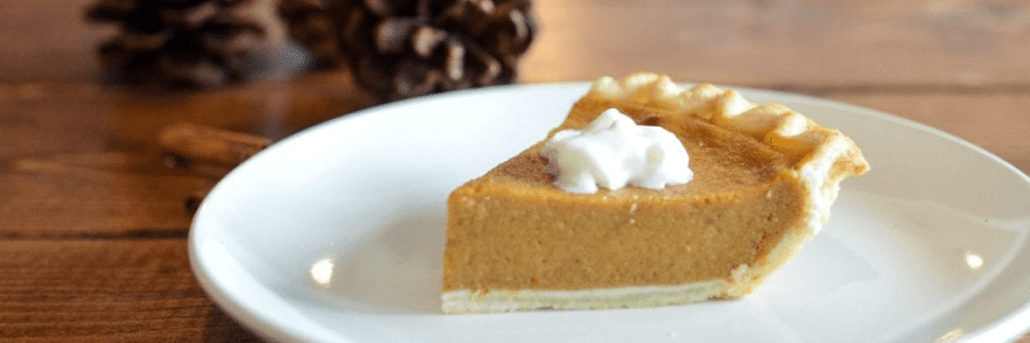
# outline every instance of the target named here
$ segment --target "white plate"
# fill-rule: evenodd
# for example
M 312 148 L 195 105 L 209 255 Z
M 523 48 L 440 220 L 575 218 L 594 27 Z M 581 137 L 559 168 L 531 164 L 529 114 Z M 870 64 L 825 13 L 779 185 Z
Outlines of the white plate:
M 439 309 L 440 261 L 444 245 L 445 199 L 451 190 L 535 142 L 562 119 L 575 99 L 585 93 L 587 83 L 505 87 L 447 94 L 378 107 L 322 124 L 278 143 L 237 168 L 212 191 L 196 215 L 190 237 L 190 257 L 197 278 L 216 303 L 248 327 L 269 338 L 284 341 L 367 342 L 673 342 L 684 341 L 749 342 L 925 342 L 958 340 L 997 341 L 1016 339 L 1030 327 L 1030 179 L 998 157 L 935 129 L 871 110 L 808 97 L 756 90 L 741 90 L 754 102 L 780 102 L 852 137 L 862 147 L 873 169 L 867 176 L 846 180 L 826 228 L 791 262 L 746 299 L 660 308 L 599 311 L 554 311 L 482 315 L 443 315 Z

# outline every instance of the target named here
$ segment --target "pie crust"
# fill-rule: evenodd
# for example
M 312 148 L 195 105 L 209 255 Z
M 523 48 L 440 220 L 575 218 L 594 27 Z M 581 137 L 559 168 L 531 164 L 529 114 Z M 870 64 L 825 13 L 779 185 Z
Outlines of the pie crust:
M 737 92 L 703 84 L 684 89 L 665 76 L 639 72 L 618 80 L 606 76 L 596 80 L 589 92 L 576 103 L 563 123 L 548 134 L 585 125 L 607 108 L 617 108 L 640 124 L 661 126 L 677 135 L 687 149 L 695 176 L 691 183 L 654 190 L 631 187 L 588 194 L 571 194 L 553 185 L 554 177 L 546 172 L 546 160 L 539 154 L 543 141 L 455 190 L 448 199 L 447 245 L 443 262 L 442 306 L 444 313 L 472 313 L 543 309 L 592 309 L 657 306 L 742 297 L 755 289 L 765 277 L 788 262 L 828 219 L 842 179 L 866 173 L 870 167 L 853 141 L 834 129 L 823 127 L 801 114 L 777 104 L 753 105 Z

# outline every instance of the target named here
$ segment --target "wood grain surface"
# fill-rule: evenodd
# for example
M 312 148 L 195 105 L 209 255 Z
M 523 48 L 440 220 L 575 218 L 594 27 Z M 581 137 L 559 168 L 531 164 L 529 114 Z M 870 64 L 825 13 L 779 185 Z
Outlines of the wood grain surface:
M 288 40 L 269 45 L 267 71 L 251 83 L 205 92 L 153 92 L 107 83 L 94 53 L 95 45 L 116 30 L 84 23 L 81 17 L 88 0 L 1 0 L 0 5 L 0 340 L 35 342 L 253 342 L 257 338 L 213 305 L 193 278 L 188 265 L 186 242 L 191 216 L 183 200 L 214 185 L 227 170 L 215 168 L 174 169 L 166 167 L 156 137 L 165 126 L 187 121 L 279 140 L 309 126 L 373 105 L 344 72 L 300 73 L 296 69 L 306 61 L 287 58 Z M 806 0 L 702 1 L 654 0 L 548 0 L 535 3 L 541 26 L 540 36 L 522 62 L 519 79 L 524 83 L 589 80 L 601 75 L 618 75 L 645 70 L 669 74 L 678 80 L 763 88 L 813 95 L 881 110 L 944 130 L 991 151 L 1023 171 L 1030 172 L 1030 58 L 1030 2 L 1019 0 L 820 1 Z

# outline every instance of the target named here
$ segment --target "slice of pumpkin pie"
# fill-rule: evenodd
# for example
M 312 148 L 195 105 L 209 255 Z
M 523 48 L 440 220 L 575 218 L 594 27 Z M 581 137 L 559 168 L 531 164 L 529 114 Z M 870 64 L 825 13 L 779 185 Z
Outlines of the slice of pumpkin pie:
M 869 167 L 856 144 L 835 129 L 823 127 L 799 113 L 777 104 L 753 105 L 734 91 L 703 84 L 684 90 L 665 76 L 638 72 L 619 81 L 603 76 L 573 107 L 564 122 L 541 141 L 482 176 L 459 187 L 449 196 L 446 247 L 443 263 L 442 304 L 444 313 L 470 313 L 544 309 L 594 309 L 656 306 L 741 297 L 751 292 L 765 277 L 789 261 L 826 222 L 843 178 L 866 173 Z

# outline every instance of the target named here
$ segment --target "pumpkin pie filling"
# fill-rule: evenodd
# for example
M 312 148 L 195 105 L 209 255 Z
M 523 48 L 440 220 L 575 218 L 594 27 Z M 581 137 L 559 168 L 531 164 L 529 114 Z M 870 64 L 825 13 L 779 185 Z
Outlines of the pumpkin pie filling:
M 827 143 L 810 144 L 811 136 L 771 134 L 769 129 L 749 132 L 747 126 L 771 126 L 763 123 L 732 124 L 721 118 L 719 107 L 696 99 L 695 113 L 622 90 L 635 98 L 629 100 L 604 94 L 604 89 L 596 84 L 593 90 L 573 107 L 564 123 L 547 136 L 564 129 L 582 127 L 608 108 L 617 108 L 639 124 L 660 126 L 676 135 L 689 153 L 694 180 L 657 190 L 629 187 L 590 194 L 572 194 L 554 186 L 555 176 L 547 172 L 547 159 L 541 156 L 542 141 L 453 192 L 448 201 L 447 245 L 443 263 L 443 308 L 446 313 L 511 311 L 542 308 L 575 309 L 651 306 L 686 303 L 715 298 L 737 298 L 752 291 L 764 277 L 789 260 L 825 219 L 840 179 L 847 175 L 864 173 L 868 166 L 851 144 L 830 152 L 831 158 L 814 158 Z M 813 159 L 820 161 L 821 180 L 807 180 L 799 175 L 809 173 Z M 651 82 L 634 90 L 654 93 L 664 79 L 646 74 Z M 616 85 L 627 89 L 637 74 Z M 771 145 L 778 138 L 793 144 Z M 804 118 L 806 125 L 822 130 Z

